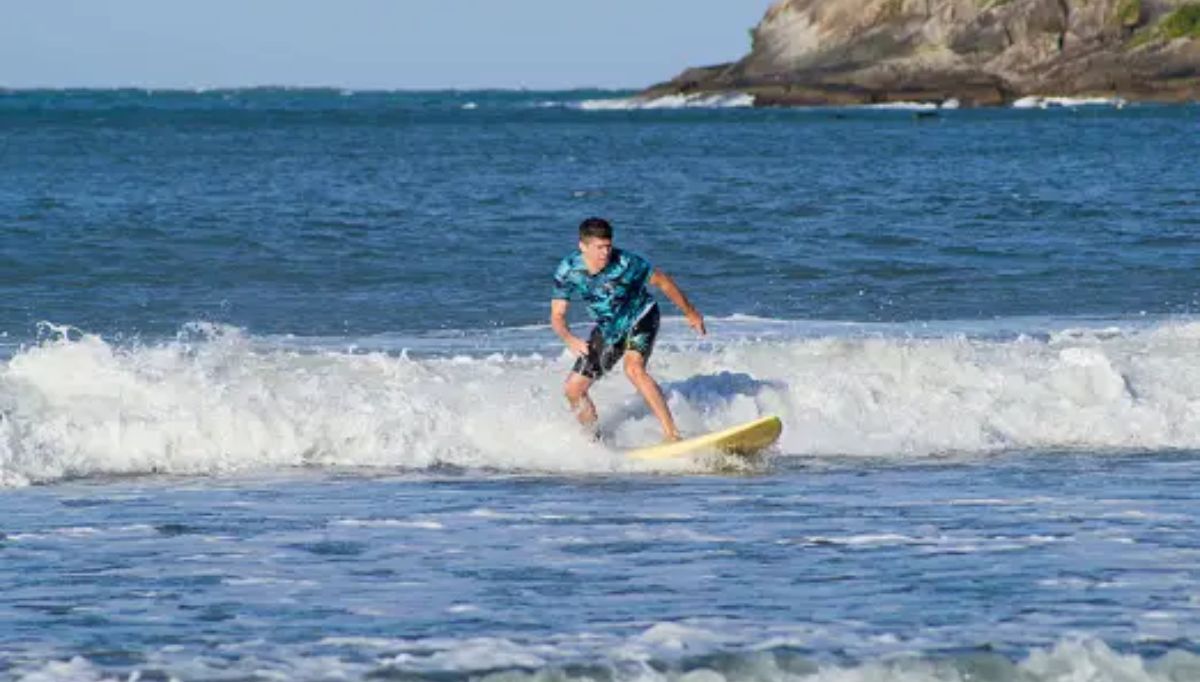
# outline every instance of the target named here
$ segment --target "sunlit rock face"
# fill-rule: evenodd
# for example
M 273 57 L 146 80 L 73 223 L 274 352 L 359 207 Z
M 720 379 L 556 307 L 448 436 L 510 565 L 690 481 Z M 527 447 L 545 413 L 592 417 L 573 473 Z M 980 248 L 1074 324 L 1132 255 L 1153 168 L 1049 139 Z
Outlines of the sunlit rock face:
M 646 91 L 648 96 L 737 90 L 755 95 L 757 105 L 853 104 L 905 101 L 939 102 L 956 100 L 966 106 L 1006 104 L 1027 96 L 1109 97 L 1133 100 L 1184 101 L 1200 99 L 1200 0 L 846 0 L 779 0 L 751 32 L 751 51 L 738 62 L 691 69 Z

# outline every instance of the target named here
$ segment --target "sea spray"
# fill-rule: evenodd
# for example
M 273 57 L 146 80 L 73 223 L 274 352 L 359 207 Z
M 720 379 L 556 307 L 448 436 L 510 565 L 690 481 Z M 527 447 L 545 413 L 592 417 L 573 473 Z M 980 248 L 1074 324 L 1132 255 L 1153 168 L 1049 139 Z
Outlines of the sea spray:
M 605 442 L 590 443 L 566 409 L 560 390 L 570 359 L 518 353 L 415 358 L 406 353 L 286 349 L 228 327 L 211 327 L 153 344 L 117 344 L 91 334 L 56 334 L 16 353 L 0 370 L 0 482 L 49 481 L 68 476 L 163 472 L 186 474 L 302 466 L 362 466 L 419 469 L 440 466 L 518 471 L 607 472 L 629 467 L 619 451 L 659 439 L 658 423 L 619 374 L 594 386 Z M 920 338 L 880 334 L 728 340 L 699 347 L 665 345 L 654 356 L 652 366 L 685 433 L 697 434 L 768 414 L 780 414 L 786 426 L 776 455 L 910 458 L 944 454 L 979 454 L 1032 448 L 1126 450 L 1200 447 L 1200 372 L 1191 361 L 1200 349 L 1200 323 L 1168 322 L 1147 328 L 1061 329 L 1051 334 L 993 338 L 953 334 Z

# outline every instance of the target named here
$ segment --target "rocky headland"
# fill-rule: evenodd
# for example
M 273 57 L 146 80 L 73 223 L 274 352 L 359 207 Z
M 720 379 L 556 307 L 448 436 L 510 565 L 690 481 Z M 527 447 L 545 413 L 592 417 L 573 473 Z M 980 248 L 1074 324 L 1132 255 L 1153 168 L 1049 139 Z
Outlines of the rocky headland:
M 649 98 L 673 95 L 700 96 L 739 92 L 754 96 L 755 106 L 846 105 L 899 102 L 955 103 L 964 106 L 1005 105 L 1029 96 L 1102 97 L 1134 101 L 1182 102 L 1200 100 L 1200 0 L 777 0 L 751 33 L 752 50 L 737 62 L 689 69 L 671 80 L 651 87 L 640 95 Z

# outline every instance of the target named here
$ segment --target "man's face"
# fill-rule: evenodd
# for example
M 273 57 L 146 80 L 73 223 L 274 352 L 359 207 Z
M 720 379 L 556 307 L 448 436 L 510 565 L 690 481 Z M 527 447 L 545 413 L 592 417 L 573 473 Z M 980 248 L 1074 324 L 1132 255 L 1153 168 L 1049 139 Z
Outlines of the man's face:
M 584 260 L 590 272 L 595 273 L 603 269 L 609 262 L 612 250 L 612 240 L 595 237 L 580 240 L 579 246 Z

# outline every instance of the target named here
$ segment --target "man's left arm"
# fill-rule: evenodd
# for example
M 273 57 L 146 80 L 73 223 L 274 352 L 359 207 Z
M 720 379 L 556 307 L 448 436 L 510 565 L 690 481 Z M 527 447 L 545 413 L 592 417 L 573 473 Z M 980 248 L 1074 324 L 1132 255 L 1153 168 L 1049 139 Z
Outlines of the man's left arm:
M 696 332 L 702 336 L 706 334 L 706 330 L 703 317 L 700 313 L 690 302 L 686 296 L 671 277 L 659 269 L 655 269 L 649 279 L 649 283 L 659 288 L 684 314 L 689 324 Z

